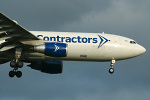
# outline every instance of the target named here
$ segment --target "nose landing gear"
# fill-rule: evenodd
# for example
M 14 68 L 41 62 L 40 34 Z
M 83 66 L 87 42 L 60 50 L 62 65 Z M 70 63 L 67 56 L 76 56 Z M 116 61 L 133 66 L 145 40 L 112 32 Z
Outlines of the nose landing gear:
M 109 69 L 109 73 L 112 74 L 114 73 L 114 70 L 113 65 L 115 64 L 115 60 L 112 60 L 110 66 L 112 67 Z

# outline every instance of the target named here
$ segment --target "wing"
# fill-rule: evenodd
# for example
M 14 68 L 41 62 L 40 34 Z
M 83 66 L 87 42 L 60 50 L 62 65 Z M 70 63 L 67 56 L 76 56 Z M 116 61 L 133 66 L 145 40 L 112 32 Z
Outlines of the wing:
M 10 71 L 9 74 L 10 77 L 14 77 L 16 75 L 19 79 L 22 75 L 22 72 L 17 69 L 23 67 L 23 62 L 27 62 L 31 63 L 29 66 L 33 69 L 39 70 L 42 72 L 53 74 L 54 74 L 62 73 L 62 61 L 53 61 L 45 60 L 43 61 L 43 58 L 38 54 L 34 51 L 32 47 L 41 43 L 44 43 L 44 41 L 39 39 L 30 32 L 21 26 L 15 21 L 10 19 L 1 13 L 0 14 L 0 64 L 7 63 L 5 62 L 11 61 L 10 64 L 11 67 L 14 68 L 13 71 Z M 38 61 L 35 59 L 39 59 L 38 58 L 42 59 L 42 61 Z M 34 59 L 37 61 L 34 61 L 32 60 Z
M 5 51 L 13 48 L 17 46 L 19 46 L 23 44 L 21 41 L 30 41 L 39 40 L 39 39 L 27 30 L 21 26 L 15 21 L 10 19 L 1 13 L 0 14 L 0 43 L 1 41 L 0 45 L 1 43 L 0 47 L 0 51 Z
M 0 14 L 0 32 L 1 36 L 3 33 L 7 33 L 10 37 L 14 37 L 11 39 L 16 40 L 16 39 L 19 40 L 25 40 L 23 39 L 28 40 L 38 40 L 38 38 L 36 37 L 31 33 L 21 26 L 15 21 L 10 19 L 1 13 Z M 12 36 L 9 35 L 14 35 Z

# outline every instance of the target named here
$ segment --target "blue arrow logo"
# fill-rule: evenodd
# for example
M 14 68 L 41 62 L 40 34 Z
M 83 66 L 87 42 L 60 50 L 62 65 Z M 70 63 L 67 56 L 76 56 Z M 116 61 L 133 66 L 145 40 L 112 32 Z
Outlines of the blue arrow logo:
M 101 40 L 99 45 L 98 48 L 99 48 L 109 41 L 109 40 L 104 37 L 100 35 L 98 35 Z
M 59 49 L 59 48 L 55 43 L 55 51 L 53 52 L 57 52 Z

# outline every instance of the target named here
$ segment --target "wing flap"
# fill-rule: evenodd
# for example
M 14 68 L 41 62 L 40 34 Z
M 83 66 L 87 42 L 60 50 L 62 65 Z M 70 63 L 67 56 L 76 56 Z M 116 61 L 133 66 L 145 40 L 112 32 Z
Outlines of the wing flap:
M 20 45 L 16 44 L 11 44 L 13 45 L 8 45 L 4 47 L 1 49 L 0 48 L 0 52 L 6 51 L 14 48 Z

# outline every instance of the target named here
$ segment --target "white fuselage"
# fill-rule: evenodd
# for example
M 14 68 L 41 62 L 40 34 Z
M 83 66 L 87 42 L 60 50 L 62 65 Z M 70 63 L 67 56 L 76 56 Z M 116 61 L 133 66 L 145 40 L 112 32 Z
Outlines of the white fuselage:
M 140 55 L 146 51 L 145 48 L 136 43 L 133 39 L 128 38 L 120 36 L 108 34 L 96 33 L 87 33 L 69 32 L 53 32 L 35 31 L 31 31 L 31 33 L 39 38 L 45 42 L 62 42 L 68 44 L 67 51 L 67 56 L 65 57 L 51 57 L 43 55 L 41 56 L 45 59 L 55 60 L 59 60 L 86 61 L 109 61 L 114 59 L 115 60 L 120 60 L 132 58 L 137 56 Z

